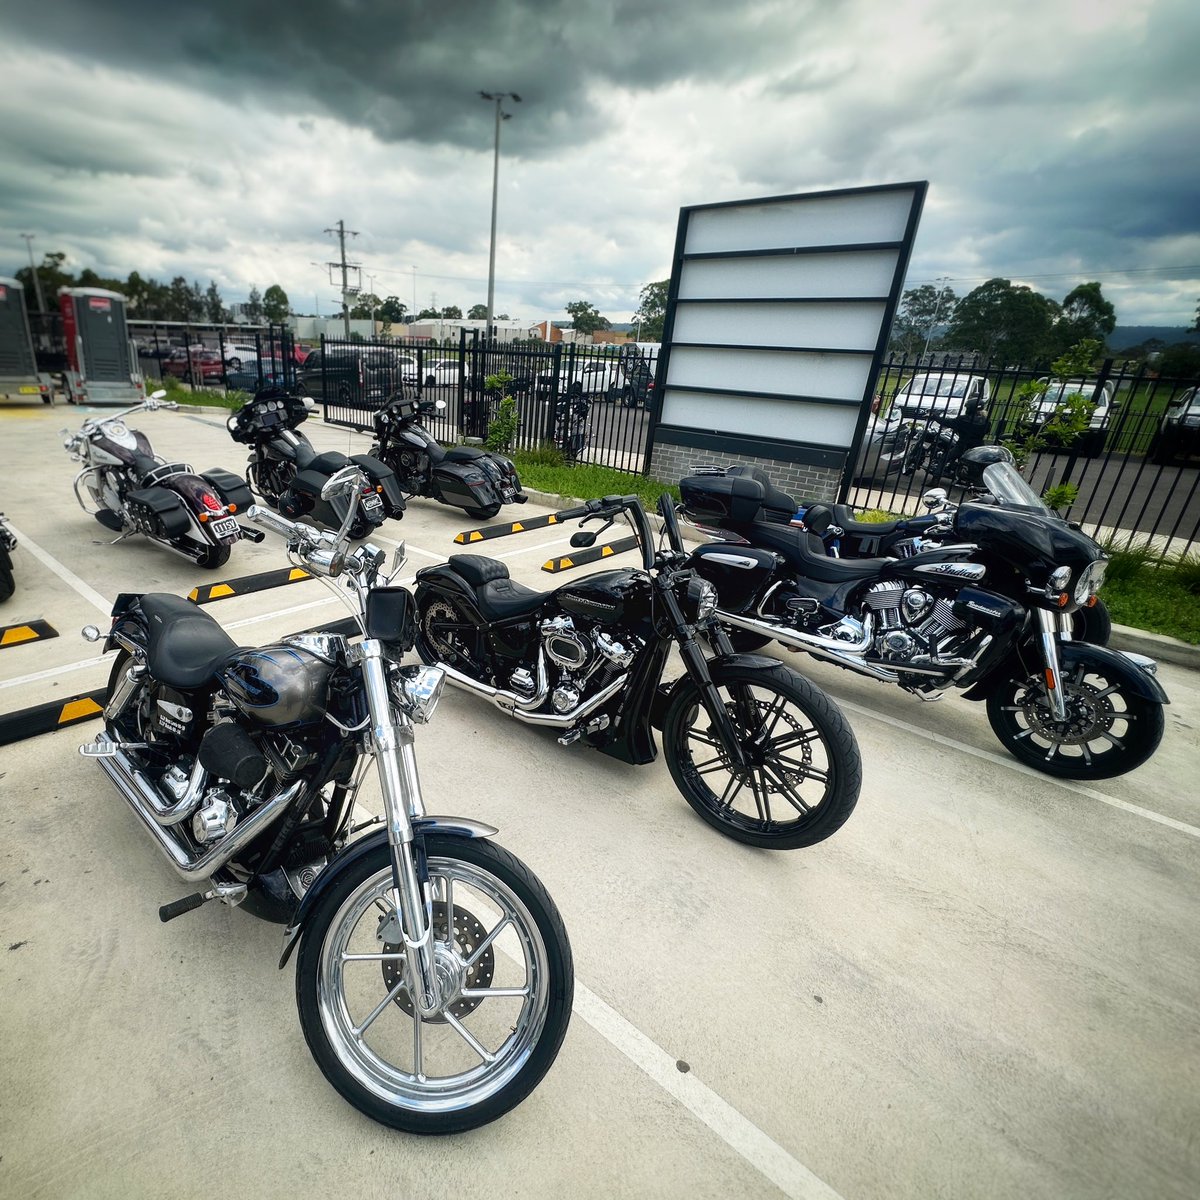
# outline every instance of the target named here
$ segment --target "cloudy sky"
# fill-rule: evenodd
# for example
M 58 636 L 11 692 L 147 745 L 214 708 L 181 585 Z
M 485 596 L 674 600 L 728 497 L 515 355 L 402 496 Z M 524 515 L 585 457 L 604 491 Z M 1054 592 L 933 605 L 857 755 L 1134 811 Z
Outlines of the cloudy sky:
M 28 264 L 22 233 L 35 233 L 35 253 L 63 249 L 76 269 L 217 281 L 227 300 L 244 299 L 251 285 L 282 284 L 297 311 L 333 313 L 339 300 L 325 268 L 337 245 L 323 230 L 344 219 L 367 287 L 419 306 L 485 302 L 495 113 L 479 90 L 519 93 L 502 131 L 496 309 L 529 319 L 562 318 L 568 300 L 587 298 L 612 320 L 628 320 L 643 284 L 668 275 L 680 205 L 919 179 L 931 183 L 908 284 L 948 277 L 959 295 L 998 274 L 1060 299 L 1079 281 L 1099 279 L 1123 323 L 1191 324 L 1200 292 L 1200 3 L 1177 0 L 771 0 L 205 0 L 189 5 L 141 0 L 16 0 L 0 13 L 0 274 Z

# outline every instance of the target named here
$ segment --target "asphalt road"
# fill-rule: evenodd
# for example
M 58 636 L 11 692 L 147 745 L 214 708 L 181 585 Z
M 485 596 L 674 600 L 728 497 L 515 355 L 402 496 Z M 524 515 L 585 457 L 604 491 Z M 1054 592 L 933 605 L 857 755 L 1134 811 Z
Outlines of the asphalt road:
M 1200 675 L 1169 666 L 1159 672 L 1172 701 L 1160 753 L 1134 774 L 1084 787 L 1022 769 L 994 741 L 980 707 L 952 698 L 934 706 L 806 659 L 788 659 L 836 697 L 856 728 L 866 779 L 858 809 L 836 837 L 811 849 L 779 854 L 735 845 L 698 820 L 675 791 L 663 761 L 638 769 L 526 729 L 472 697 L 451 691 L 416 743 L 430 809 L 487 820 L 545 882 L 567 921 L 578 973 L 574 1016 L 560 1057 L 535 1094 L 501 1122 L 451 1140 L 420 1140 L 383 1130 L 345 1105 L 312 1065 L 295 1017 L 291 970 L 276 971 L 279 930 L 215 904 L 162 926 L 156 906 L 186 893 L 95 765 L 74 752 L 98 727 L 87 723 L 0 749 L 0 1195 L 18 1197 L 192 1197 L 236 1190 L 267 1198 L 303 1194 L 556 1197 L 842 1197 L 846 1200 L 1193 1198 L 1200 1190 L 1200 1045 L 1196 996 L 1200 910 Z M 6 712 L 101 685 L 109 667 L 74 631 L 98 621 L 121 589 L 186 591 L 216 578 L 143 541 L 96 546 L 104 531 L 75 505 L 58 430 L 82 411 L 0 411 L 8 455 L 0 502 L 17 530 L 16 591 L 0 620 L 49 619 L 61 637 L 0 648 L 0 692 Z M 343 611 L 316 581 L 216 603 L 210 610 L 240 641 L 264 642 Z M 158 413 L 139 422 L 161 454 L 239 470 L 246 456 L 213 417 Z M 454 552 L 453 533 L 471 526 L 456 510 L 417 500 L 380 543 L 407 540 L 410 572 Z M 547 589 L 564 581 L 538 569 L 570 536 L 545 530 L 486 543 L 521 581 Z M 222 579 L 284 565 L 277 545 L 239 545 Z M 311 420 L 305 429 L 321 449 L 361 450 L 366 440 Z

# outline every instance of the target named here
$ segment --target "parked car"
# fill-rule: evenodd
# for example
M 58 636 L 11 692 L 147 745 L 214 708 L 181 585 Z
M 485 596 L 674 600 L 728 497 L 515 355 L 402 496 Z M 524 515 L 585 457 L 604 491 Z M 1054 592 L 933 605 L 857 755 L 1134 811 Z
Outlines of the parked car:
M 238 343 L 225 342 L 224 347 L 224 359 L 228 367 L 234 371 L 238 371 L 244 364 L 256 362 L 259 356 L 259 350 L 256 344 L 242 342 Z
M 364 344 L 330 346 L 315 350 L 306 357 L 300 372 L 300 385 L 302 390 L 323 402 L 361 405 L 378 408 L 399 390 L 416 383 L 417 365 L 415 357 L 399 354 L 390 348 Z
M 284 370 L 284 364 L 278 358 L 270 361 L 264 359 L 238 369 L 228 368 L 225 378 L 227 388 L 254 393 L 258 388 L 270 385 L 275 386 L 287 387 L 295 377 L 295 372 L 290 374 Z
M 1071 442 L 1063 446 L 1064 450 L 1090 457 L 1099 454 L 1103 449 L 1110 422 L 1117 408 L 1113 383 L 1109 381 L 1098 387 L 1098 381 L 1046 379 L 1038 382 L 1046 384 L 1046 391 L 1031 404 L 1030 415 L 1033 430 L 1041 430 L 1055 413 L 1071 396 L 1081 395 L 1093 405 L 1088 427 Z
M 454 385 L 458 382 L 460 370 L 460 360 L 456 358 L 445 358 L 426 362 L 421 371 L 423 387 Z
M 975 375 L 935 373 L 914 375 L 895 394 L 888 414 L 910 419 L 924 417 L 950 418 L 960 416 L 968 400 L 981 398 L 986 406 L 990 398 L 990 385 L 984 377 Z
M 620 360 L 613 358 L 577 360 L 570 374 L 567 390 L 571 390 L 570 385 L 579 384 L 576 392 L 590 399 L 600 398 L 615 400 L 621 396 L 625 378 Z
M 171 375 L 190 383 L 208 383 L 221 381 L 225 373 L 225 363 L 218 351 L 194 348 L 174 350 L 169 357 L 161 361 L 161 369 L 164 375 Z
M 1164 464 L 1171 462 L 1177 458 L 1200 454 L 1200 388 L 1190 388 L 1171 400 L 1161 418 L 1158 429 L 1151 443 L 1150 456 L 1155 463 Z

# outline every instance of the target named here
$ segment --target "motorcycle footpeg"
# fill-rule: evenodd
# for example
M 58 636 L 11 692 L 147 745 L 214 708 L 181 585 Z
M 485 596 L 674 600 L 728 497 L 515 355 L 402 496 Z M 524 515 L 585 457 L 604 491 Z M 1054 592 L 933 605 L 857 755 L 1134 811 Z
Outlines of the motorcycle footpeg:
M 263 531 L 255 529 L 239 524 L 239 529 L 243 538 L 257 544 L 262 542 L 266 536 Z
M 116 756 L 118 752 L 126 750 L 149 749 L 148 743 L 122 742 L 104 741 L 106 742 L 84 744 L 77 747 L 81 756 L 92 758 L 106 758 Z
M 205 904 L 208 897 L 203 893 L 197 893 L 159 907 L 159 915 L 161 923 L 166 923 Z

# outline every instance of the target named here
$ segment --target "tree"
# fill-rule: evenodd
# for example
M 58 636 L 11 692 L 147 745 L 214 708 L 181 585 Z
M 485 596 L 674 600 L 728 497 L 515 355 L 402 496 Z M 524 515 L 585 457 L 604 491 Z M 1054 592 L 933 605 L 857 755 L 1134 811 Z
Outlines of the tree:
M 908 356 L 921 354 L 932 341 L 935 329 L 939 324 L 948 325 L 953 321 L 958 301 L 956 293 L 948 285 L 939 289 L 932 284 L 924 284 L 919 287 L 904 291 L 899 311 L 893 323 L 890 344 L 894 352 Z
M 264 313 L 262 296 L 256 286 L 252 284 L 248 297 L 245 310 L 245 314 L 250 322 L 256 324 L 262 321 Z
M 1023 285 L 1015 287 L 1008 279 L 992 278 L 960 300 L 944 342 L 964 351 L 976 351 L 988 358 L 1002 359 L 1007 363 L 1023 363 L 1042 359 L 1052 352 L 1054 322 L 1060 310 L 1057 303 Z
M 406 306 L 394 295 L 390 295 L 381 302 L 379 309 L 380 319 L 389 324 L 401 324 L 408 310 Z
M 467 319 L 478 320 L 487 320 L 488 313 L 486 304 L 475 304 L 468 310 Z
M 568 303 L 565 307 L 566 312 L 572 317 L 572 328 L 579 332 L 587 334 L 611 328 L 611 324 L 590 302 L 579 300 Z
M 462 311 L 460 307 L 455 305 L 448 305 L 443 308 L 440 314 L 443 319 L 462 319 Z
M 262 300 L 263 312 L 268 322 L 274 324 L 281 324 L 287 321 L 290 311 L 290 305 L 286 292 L 276 283 L 267 288 Z
M 1192 327 L 1187 332 L 1200 333 L 1200 302 L 1198 302 L 1195 315 L 1195 319 Z
M 637 341 L 654 342 L 662 342 L 669 286 L 669 279 L 648 283 L 642 289 L 639 296 L 639 307 L 633 315 Z
M 206 315 L 209 322 L 216 323 L 223 322 L 226 318 L 226 311 L 216 281 L 211 279 L 205 295 L 205 301 Z
M 1103 344 L 1116 325 L 1116 315 L 1114 305 L 1103 297 L 1100 282 L 1089 282 L 1077 286 L 1065 297 L 1056 330 L 1056 340 L 1064 349 L 1086 339 L 1096 340 Z
M 421 310 L 417 315 L 416 320 L 436 320 L 440 319 L 441 315 L 438 310 L 428 307 Z
M 381 305 L 380 299 L 372 293 L 361 292 L 357 296 L 354 304 L 349 311 L 350 319 L 363 320 L 370 320 L 378 316 Z

